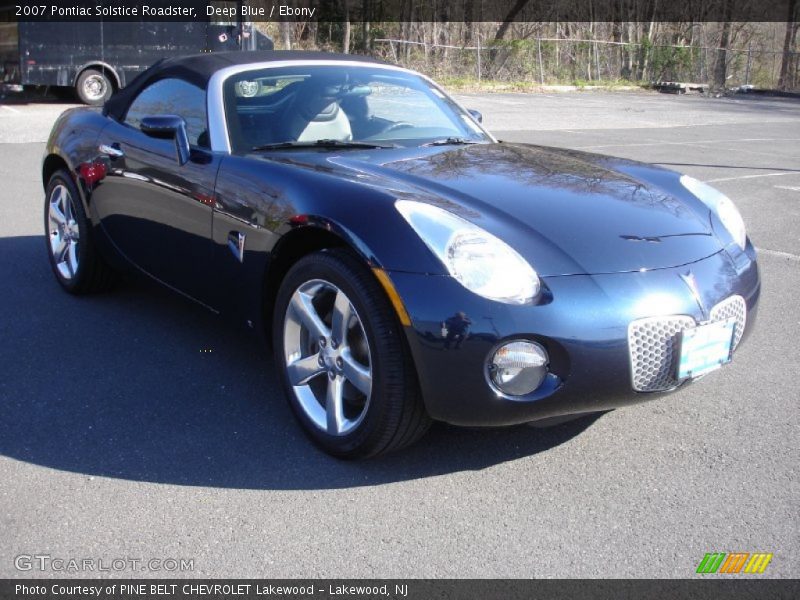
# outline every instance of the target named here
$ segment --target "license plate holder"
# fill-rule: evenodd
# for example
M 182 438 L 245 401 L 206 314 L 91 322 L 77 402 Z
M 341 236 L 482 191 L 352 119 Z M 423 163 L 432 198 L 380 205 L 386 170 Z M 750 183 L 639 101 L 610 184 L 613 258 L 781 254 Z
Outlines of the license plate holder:
M 736 318 L 730 318 L 725 320 L 702 324 L 695 327 L 682 330 L 680 337 L 680 349 L 677 380 L 694 379 L 717 369 L 731 361 L 734 335 L 736 326 Z

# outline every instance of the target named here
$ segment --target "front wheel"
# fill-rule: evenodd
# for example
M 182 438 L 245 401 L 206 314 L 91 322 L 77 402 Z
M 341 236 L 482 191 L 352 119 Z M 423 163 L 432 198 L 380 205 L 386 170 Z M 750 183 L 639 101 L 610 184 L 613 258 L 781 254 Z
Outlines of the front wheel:
M 278 372 L 292 410 L 311 439 L 328 453 L 341 458 L 357 458 L 377 455 L 403 447 L 417 440 L 428 429 L 430 422 L 419 393 L 415 370 L 393 310 L 373 274 L 350 253 L 339 249 L 312 254 L 298 261 L 285 276 L 278 293 L 273 320 L 273 340 Z

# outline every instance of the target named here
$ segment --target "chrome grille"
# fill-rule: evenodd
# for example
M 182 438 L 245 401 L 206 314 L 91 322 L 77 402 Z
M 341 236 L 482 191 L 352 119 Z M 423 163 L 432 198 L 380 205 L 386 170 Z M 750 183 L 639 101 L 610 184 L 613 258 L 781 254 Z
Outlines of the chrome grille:
M 633 390 L 644 392 L 665 391 L 675 387 L 680 383 L 676 378 L 679 347 L 679 336 L 682 329 L 694 327 L 698 324 L 692 317 L 685 315 L 670 315 L 666 316 L 643 318 L 630 323 L 628 330 L 628 338 Z M 709 323 L 734 318 L 736 322 L 733 344 L 735 349 L 743 334 L 746 322 L 746 304 L 742 296 L 734 295 L 715 305 L 709 313 Z
M 725 320 L 733 317 L 736 321 L 733 346 L 735 350 L 743 335 L 746 323 L 746 303 L 742 296 L 734 295 L 719 303 L 712 308 L 710 312 L 710 321 L 717 321 Z
M 686 328 L 695 326 L 695 321 L 691 316 L 677 315 L 639 319 L 629 325 L 628 337 L 631 362 L 633 388 L 637 391 L 646 392 L 664 390 L 675 387 L 678 383 L 675 375 L 679 332 Z

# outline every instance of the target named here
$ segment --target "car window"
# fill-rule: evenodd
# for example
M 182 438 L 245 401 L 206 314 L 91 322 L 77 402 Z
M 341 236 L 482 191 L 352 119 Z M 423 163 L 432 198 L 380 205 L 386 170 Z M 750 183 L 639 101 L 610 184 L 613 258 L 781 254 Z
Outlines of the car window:
M 445 94 L 425 80 L 413 73 L 370 66 L 309 65 L 297 67 L 279 67 L 242 72 L 226 80 L 224 90 L 226 114 L 231 144 L 235 151 L 246 151 L 263 145 L 322 140 L 369 142 L 408 146 L 414 146 L 440 139 L 463 138 L 472 141 L 485 141 L 489 139 L 474 119 Z
M 364 96 L 367 114 L 374 119 L 381 118 L 397 123 L 408 123 L 420 127 L 436 127 L 445 128 L 454 135 L 458 135 L 462 133 L 455 127 L 446 113 L 438 109 L 431 95 L 427 94 L 421 90 L 410 87 L 403 82 L 381 81 L 374 81 L 369 85 L 370 90 L 368 95 Z M 435 93 L 439 90 L 431 88 L 430 93 Z M 355 111 L 350 109 L 351 114 Z
M 204 90 L 180 79 L 171 78 L 157 81 L 142 91 L 132 103 L 127 112 L 124 122 L 129 126 L 139 129 L 143 117 L 169 114 L 183 117 L 187 125 L 187 132 L 190 144 L 202 147 L 208 147 L 207 121 L 206 114 L 206 94 Z

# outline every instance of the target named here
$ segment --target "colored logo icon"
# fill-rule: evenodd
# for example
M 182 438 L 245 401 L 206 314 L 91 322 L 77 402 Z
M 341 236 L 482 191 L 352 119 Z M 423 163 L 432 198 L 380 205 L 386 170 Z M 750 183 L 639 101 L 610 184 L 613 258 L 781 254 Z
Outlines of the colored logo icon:
M 756 574 L 763 573 L 773 557 L 773 553 L 706 553 L 697 568 L 696 572 L 702 574 L 708 574 L 719 573 L 732 574 L 747 573 Z

